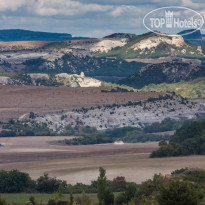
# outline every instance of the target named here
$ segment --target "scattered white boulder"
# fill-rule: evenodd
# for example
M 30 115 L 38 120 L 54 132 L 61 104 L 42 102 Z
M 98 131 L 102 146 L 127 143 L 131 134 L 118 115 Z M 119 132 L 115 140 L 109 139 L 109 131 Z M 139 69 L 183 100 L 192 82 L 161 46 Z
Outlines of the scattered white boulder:
M 49 80 L 49 75 L 48 74 L 38 73 L 31 73 L 33 74 L 28 74 L 31 78 L 33 80 L 39 80 L 37 79 L 45 80 Z
M 13 83 L 12 79 L 9 77 L 4 76 L 0 76 L 0 84 L 3 85 L 8 85 Z

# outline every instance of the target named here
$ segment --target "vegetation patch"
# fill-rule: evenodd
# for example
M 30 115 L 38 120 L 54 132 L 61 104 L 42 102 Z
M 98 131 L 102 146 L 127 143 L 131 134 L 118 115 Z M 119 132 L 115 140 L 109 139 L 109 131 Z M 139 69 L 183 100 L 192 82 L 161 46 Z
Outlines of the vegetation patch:
M 160 147 L 157 151 L 152 152 L 151 157 L 166 157 L 173 156 L 194 155 L 200 155 L 205 154 L 205 122 L 193 122 L 193 123 L 182 126 L 179 130 L 177 130 L 175 134 L 170 141 L 169 144 L 165 144 Z

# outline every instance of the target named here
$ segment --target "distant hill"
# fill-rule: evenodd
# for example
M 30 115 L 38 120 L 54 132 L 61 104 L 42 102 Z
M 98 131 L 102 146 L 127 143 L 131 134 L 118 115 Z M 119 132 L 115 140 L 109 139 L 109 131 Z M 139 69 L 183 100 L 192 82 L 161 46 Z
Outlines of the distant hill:
M 193 99 L 201 98 L 205 99 L 205 77 L 201 77 L 193 80 L 185 81 L 183 80 L 179 82 L 175 83 L 167 84 L 169 83 L 154 84 L 150 84 L 147 86 L 146 86 L 139 90 L 141 91 L 146 92 L 152 91 L 159 92 L 174 92 L 178 95 L 180 95 L 185 98 L 195 98 Z
M 7 30 L 0 30 L 0 41 L 7 41 L 5 42 L 12 41 L 62 41 L 78 39 L 86 39 L 88 38 L 80 37 L 72 37 L 72 35 L 71 34 L 63 33 L 56 33 L 42 32 L 25 30 L 17 29 L 9 29 Z
M 194 40 L 198 39 L 202 39 L 202 36 L 200 30 L 189 29 L 191 30 L 186 30 L 182 31 L 179 33 L 177 34 L 182 35 L 183 33 L 183 37 L 185 40 L 192 39 L 196 39 Z M 188 33 L 190 33 L 192 34 L 189 34 L 186 33 Z M 188 35 L 184 35 L 186 34 L 187 34 Z M 192 33 L 191 32 L 194 32 Z
M 181 36 L 164 36 L 155 34 L 155 33 L 151 32 L 136 36 L 135 38 L 131 38 L 128 42 L 128 43 L 123 46 L 114 48 L 108 52 L 100 52 L 94 56 L 99 57 L 116 57 L 122 59 L 146 58 L 157 58 L 167 56 L 173 56 L 189 58 L 200 58 L 205 56 L 202 52 L 201 47 L 198 47 L 198 45 L 190 44 L 190 43 L 186 41 L 185 42 L 183 37 Z M 114 37 L 118 35 L 113 33 Z M 111 37 L 113 36 L 109 36 L 107 37 Z
M 174 83 L 178 82 L 182 80 L 189 80 L 197 77 L 204 76 L 205 76 L 204 69 L 202 66 L 195 64 L 194 65 L 191 61 L 190 63 L 182 62 L 178 61 L 180 62 L 169 62 L 157 64 L 151 64 L 144 67 L 137 73 L 133 75 L 120 81 L 119 80 L 119 84 L 127 85 L 139 89 L 147 85 L 152 84 L 170 83 Z
M 106 38 L 127 38 L 130 39 L 135 38 L 138 36 L 136 34 L 124 33 L 116 33 L 103 37 Z

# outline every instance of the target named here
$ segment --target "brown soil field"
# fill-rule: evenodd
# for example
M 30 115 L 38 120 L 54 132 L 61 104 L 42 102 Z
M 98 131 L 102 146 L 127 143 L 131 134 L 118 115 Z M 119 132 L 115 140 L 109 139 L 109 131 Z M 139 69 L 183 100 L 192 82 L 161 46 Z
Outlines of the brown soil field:
M 14 169 L 18 169 L 29 173 L 32 178 L 36 178 L 45 173 L 47 173 L 51 176 L 66 180 L 69 183 L 73 184 L 77 182 L 89 183 L 93 180 L 97 179 L 98 173 L 98 169 L 101 165 L 107 169 L 107 175 L 110 180 L 117 176 L 125 176 L 128 181 L 134 181 L 138 183 L 152 177 L 156 173 L 169 174 L 173 170 L 185 167 L 201 168 L 205 169 L 205 156 L 195 156 L 164 158 L 154 159 L 148 158 L 150 152 L 158 147 L 158 143 L 153 142 L 132 144 L 117 145 L 113 144 L 81 146 L 65 146 L 56 144 L 51 142 L 63 139 L 67 137 L 21 137 L 17 138 L 1 138 L 0 141 L 4 146 L 0 147 L 0 169 L 4 169 L 9 170 Z
M 112 104 L 115 103 L 120 104 L 124 104 L 130 101 L 141 101 L 146 100 L 150 97 L 157 97 L 165 93 L 146 92 L 148 93 L 138 92 L 110 92 L 106 93 L 101 91 L 102 89 L 104 90 L 107 88 L 80 88 L 58 87 L 51 87 L 19 86 L 0 86 L 0 120 L 4 121 L 13 118 L 15 119 L 29 112 L 42 113 L 66 110 L 71 110 L 74 108 L 90 107 L 92 106 Z

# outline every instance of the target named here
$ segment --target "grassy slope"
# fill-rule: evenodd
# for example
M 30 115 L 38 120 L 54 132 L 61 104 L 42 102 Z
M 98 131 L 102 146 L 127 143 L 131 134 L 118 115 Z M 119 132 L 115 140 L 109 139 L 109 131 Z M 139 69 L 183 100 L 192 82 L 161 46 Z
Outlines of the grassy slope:
M 177 83 L 170 84 L 164 83 L 156 85 L 155 84 L 151 84 L 142 88 L 140 91 L 166 91 L 175 92 L 175 93 L 187 98 L 205 98 L 205 77 L 201 77 L 190 81 L 181 81 Z
M 188 81 L 181 81 L 177 83 L 170 84 L 164 83 L 156 85 L 157 84 L 151 84 L 142 88 L 143 89 L 138 90 L 131 87 L 125 85 L 121 85 L 110 83 L 104 83 L 102 84 L 106 87 L 111 87 L 115 88 L 118 87 L 123 88 L 128 90 L 141 91 L 145 92 L 149 91 L 164 92 L 168 91 L 169 92 L 174 92 L 178 95 L 180 95 L 185 98 L 195 99 L 198 98 L 205 98 L 205 77 L 201 77 L 196 79 Z

